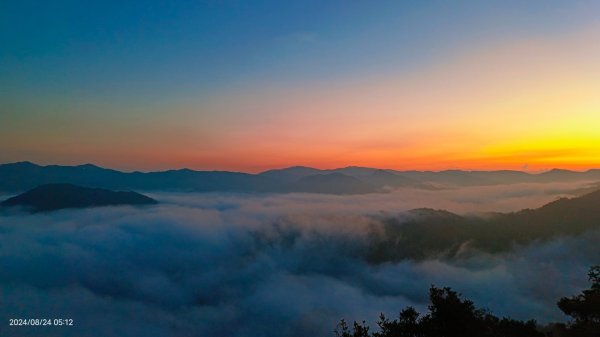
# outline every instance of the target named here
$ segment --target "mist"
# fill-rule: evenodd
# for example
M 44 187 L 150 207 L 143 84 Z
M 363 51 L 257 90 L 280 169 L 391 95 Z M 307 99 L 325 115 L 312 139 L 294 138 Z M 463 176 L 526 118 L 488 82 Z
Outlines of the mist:
M 459 213 L 509 211 L 540 206 L 561 196 L 575 195 L 580 187 L 570 184 L 520 184 L 507 186 L 470 187 L 436 191 L 398 190 L 391 193 L 348 196 L 298 194 L 152 193 L 162 204 L 148 207 L 108 207 L 30 215 L 24 214 L 0 214 L 0 315 L 5 322 L 10 318 L 74 318 L 74 327 L 12 327 L 0 324 L 0 335 L 7 336 L 258 336 L 331 336 L 336 323 L 342 318 L 350 321 L 376 317 L 381 312 L 393 317 L 408 304 L 424 311 L 429 285 L 449 286 L 498 315 L 522 319 L 534 318 L 543 323 L 566 320 L 554 303 L 561 297 L 575 294 L 587 286 L 586 271 L 600 257 L 600 231 L 595 231 L 520 247 L 503 254 L 477 253 L 466 258 L 445 260 L 434 258 L 417 261 L 408 260 L 372 265 L 364 259 L 369 230 L 379 225 L 377 215 L 401 216 L 401 212 L 418 207 L 440 208 Z

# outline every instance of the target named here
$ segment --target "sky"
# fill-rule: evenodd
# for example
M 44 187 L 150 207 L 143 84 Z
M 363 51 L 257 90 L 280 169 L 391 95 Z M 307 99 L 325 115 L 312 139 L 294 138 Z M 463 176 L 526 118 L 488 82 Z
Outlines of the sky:
M 114 1 L 0 2 L 0 162 L 31 161 L 42 164 L 72 164 L 91 163 L 123 170 L 152 170 L 180 168 L 232 170 L 250 172 L 296 165 L 330 168 L 353 165 L 400 169 L 512 169 L 536 171 L 557 167 L 581 170 L 600 166 L 600 9 L 599 1 L 155 1 L 138 2 Z

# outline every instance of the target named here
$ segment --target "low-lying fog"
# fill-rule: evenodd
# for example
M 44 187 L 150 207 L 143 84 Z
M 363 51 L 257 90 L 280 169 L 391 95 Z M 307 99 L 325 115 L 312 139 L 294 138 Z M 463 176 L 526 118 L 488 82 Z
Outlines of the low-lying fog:
M 534 318 L 541 322 L 566 320 L 554 304 L 560 297 L 574 295 L 587 286 L 586 271 L 600 256 L 600 231 L 542 242 L 499 255 L 479 254 L 466 259 L 446 261 L 434 259 L 370 265 L 361 256 L 368 226 L 377 226 L 375 214 L 394 215 L 413 208 L 424 207 L 448 210 L 459 213 L 507 211 L 538 207 L 561 196 L 572 196 L 588 185 L 564 184 L 526 184 L 462 188 L 432 191 L 418 190 L 400 190 L 392 193 L 345 196 L 301 194 L 231 194 L 151 193 L 162 204 L 144 208 L 116 207 L 61 211 L 37 215 L 16 214 L 0 216 L 0 316 L 4 321 L 0 326 L 1 336 L 330 336 L 339 319 L 373 321 L 381 311 L 392 317 L 408 304 L 424 310 L 430 284 L 453 287 L 480 306 L 489 308 L 494 313 L 520 319 Z M 74 318 L 74 327 L 8 327 L 8 318 Z

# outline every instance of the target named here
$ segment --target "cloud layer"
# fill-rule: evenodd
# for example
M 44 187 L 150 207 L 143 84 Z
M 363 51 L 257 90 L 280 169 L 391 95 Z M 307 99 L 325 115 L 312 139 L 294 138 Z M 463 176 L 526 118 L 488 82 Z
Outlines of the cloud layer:
M 420 262 L 406 261 L 373 266 L 362 259 L 369 227 L 378 225 L 376 218 L 368 215 L 382 212 L 393 214 L 412 208 L 425 206 L 463 212 L 506 210 L 538 206 L 570 191 L 568 186 L 522 185 L 469 188 L 443 191 L 399 192 L 383 195 L 351 196 L 329 196 L 302 194 L 274 195 L 200 194 L 153 194 L 163 204 L 148 208 L 117 207 L 54 212 L 49 214 L 0 216 L 0 316 L 5 323 L 10 318 L 74 318 L 74 327 L 10 327 L 3 323 L 0 328 L 2 336 L 219 336 L 330 336 L 339 318 L 363 320 L 375 318 L 382 311 L 392 316 L 408 304 L 424 310 L 428 286 L 433 284 L 453 287 L 475 301 L 478 306 L 487 307 L 497 314 L 523 319 L 535 318 L 541 321 L 565 320 L 554 304 L 562 296 L 573 294 L 586 286 L 585 271 L 600 255 L 600 232 L 592 232 L 580 237 L 568 237 L 524 247 L 503 255 L 480 254 L 460 261 L 427 260 Z

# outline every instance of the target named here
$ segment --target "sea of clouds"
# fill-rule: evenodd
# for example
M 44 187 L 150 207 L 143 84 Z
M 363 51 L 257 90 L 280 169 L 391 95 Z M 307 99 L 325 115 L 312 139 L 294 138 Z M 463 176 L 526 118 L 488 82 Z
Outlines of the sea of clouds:
M 561 196 L 571 196 L 584 187 L 571 184 L 519 184 L 503 186 L 470 187 L 434 191 L 400 190 L 391 193 L 348 196 L 300 194 L 151 193 L 161 204 L 149 207 L 109 207 L 36 214 L 4 213 L 0 220 L 0 336 L 332 336 L 336 323 L 341 319 L 373 322 L 381 311 L 393 317 L 405 306 L 411 305 L 422 311 L 426 309 L 428 288 L 432 285 L 449 286 L 496 314 L 545 322 L 566 320 L 554 304 L 561 297 L 575 294 L 587 286 L 586 271 L 600 257 L 600 232 L 589 232 L 577 237 L 565 237 L 524 247 L 500 255 L 478 254 L 465 259 L 448 261 L 433 259 L 371 265 L 363 259 L 369 228 L 378 225 L 376 215 L 398 216 L 401 212 L 418 207 L 445 209 L 462 214 L 495 211 L 505 212 L 538 207 Z M 72 318 L 76 324 L 71 327 L 9 327 L 9 318 Z

